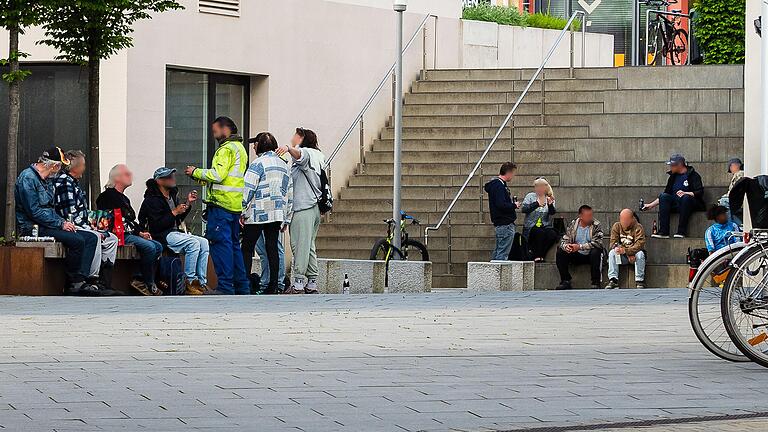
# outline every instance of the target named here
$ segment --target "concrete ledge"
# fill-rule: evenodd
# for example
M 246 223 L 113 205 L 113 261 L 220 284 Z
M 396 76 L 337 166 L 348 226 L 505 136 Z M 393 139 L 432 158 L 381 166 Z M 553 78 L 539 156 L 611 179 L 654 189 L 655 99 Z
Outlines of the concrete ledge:
M 427 261 L 390 261 L 388 272 L 388 293 L 420 293 L 431 292 L 432 284 L 432 263 Z
M 469 262 L 467 265 L 467 289 L 471 291 L 489 292 L 492 291 L 526 291 L 534 289 L 534 273 L 535 269 L 533 261 L 494 261 L 490 262 Z
M 336 259 L 318 259 L 319 273 L 318 282 L 318 286 L 320 293 L 327 294 L 341 294 L 345 274 L 347 274 L 350 281 L 350 294 L 363 294 L 384 293 L 386 270 L 384 261 L 358 260 Z

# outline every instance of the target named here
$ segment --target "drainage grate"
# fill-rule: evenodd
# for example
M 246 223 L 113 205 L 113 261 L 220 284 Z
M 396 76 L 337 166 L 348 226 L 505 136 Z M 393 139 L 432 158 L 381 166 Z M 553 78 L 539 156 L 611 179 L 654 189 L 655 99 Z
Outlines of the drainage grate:
M 541 427 L 506 430 L 498 432 L 567 432 L 588 431 L 611 430 L 654 426 L 675 425 L 682 424 L 712 422 L 722 421 L 741 420 L 760 418 L 768 418 L 768 412 L 759 412 L 755 413 L 727 415 L 693 417 L 636 421 L 582 425 Z

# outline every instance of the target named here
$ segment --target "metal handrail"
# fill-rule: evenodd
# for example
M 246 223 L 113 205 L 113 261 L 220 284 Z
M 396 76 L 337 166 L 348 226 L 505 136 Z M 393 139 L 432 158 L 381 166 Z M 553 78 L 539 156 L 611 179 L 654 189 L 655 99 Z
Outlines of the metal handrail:
M 394 63 L 384 75 L 382 79 L 372 94 L 358 114 L 331 154 L 326 160 L 325 168 L 329 167 L 331 163 L 336 156 L 357 127 L 367 111 L 371 106 L 376 98 L 389 80 L 394 71 L 396 64 Z M 416 39 L 430 18 L 438 16 L 431 14 L 427 14 L 422 21 L 408 42 L 403 48 L 401 55 L 405 54 Z
M 584 19 L 586 15 L 584 11 L 575 11 L 559 34 L 549 51 L 536 71 L 530 79 L 523 91 L 485 150 L 439 221 L 434 227 L 427 227 L 424 232 L 425 242 L 428 246 L 429 235 L 429 231 L 433 231 L 438 230 L 449 216 L 459 198 L 475 175 L 478 169 L 512 118 L 516 110 L 528 93 L 530 89 L 552 56 L 565 35 L 572 27 L 573 23 L 577 16 L 582 15 L 582 68 L 585 64 L 585 53 L 584 49 L 585 41 L 585 30 L 586 24 Z M 573 70 L 573 57 L 571 54 L 571 75 Z M 572 46 L 570 51 L 573 52 Z

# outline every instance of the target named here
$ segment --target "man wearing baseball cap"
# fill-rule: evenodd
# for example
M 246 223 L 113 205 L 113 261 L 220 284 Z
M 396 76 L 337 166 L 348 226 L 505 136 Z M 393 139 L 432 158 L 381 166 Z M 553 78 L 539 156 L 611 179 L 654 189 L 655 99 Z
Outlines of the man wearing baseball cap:
M 189 213 L 194 202 L 198 199 L 197 192 L 193 191 L 188 194 L 186 203 L 180 203 L 175 176 L 176 170 L 168 167 L 160 167 L 154 172 L 153 177 L 146 182 L 147 187 L 138 217 L 141 230 L 150 233 L 151 237 L 175 253 L 184 255 L 184 271 L 186 279 L 186 295 L 202 295 L 207 289 L 207 270 L 209 254 L 209 244 L 207 239 L 180 230 L 180 226 Z
M 658 232 L 652 235 L 653 238 L 670 238 L 670 214 L 674 212 L 679 213 L 679 222 L 675 238 L 686 238 L 689 219 L 693 211 L 702 211 L 705 207 L 703 198 L 704 190 L 702 179 L 692 166 L 688 165 L 683 155 L 679 154 L 673 154 L 666 163 L 669 167 L 668 173 L 669 177 L 664 192 L 660 194 L 658 198 L 652 202 L 643 206 L 643 211 L 659 207 L 659 217 Z
M 86 283 L 86 278 L 89 273 L 98 242 L 96 236 L 84 231 L 78 231 L 76 225 L 56 214 L 54 202 L 54 185 L 52 179 L 63 166 L 70 165 L 63 152 L 59 147 L 52 147 L 42 153 L 37 162 L 32 164 L 21 172 L 15 183 L 16 217 L 19 236 L 32 236 L 34 226 L 38 226 L 39 236 L 53 238 L 64 245 L 67 251 L 64 261 L 67 278 L 64 292 L 69 295 L 94 296 L 104 295 L 104 291 L 95 285 Z

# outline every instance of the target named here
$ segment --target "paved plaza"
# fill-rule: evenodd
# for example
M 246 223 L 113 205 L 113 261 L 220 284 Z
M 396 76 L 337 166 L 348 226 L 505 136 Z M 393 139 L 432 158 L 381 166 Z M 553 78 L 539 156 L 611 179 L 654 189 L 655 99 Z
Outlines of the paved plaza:
M 590 430 L 639 430 L 657 432 L 680 431 L 763 431 L 768 420 L 768 370 L 752 364 L 733 364 L 715 358 L 701 347 L 690 330 L 686 311 L 687 289 L 476 294 L 455 291 L 416 295 L 166 298 L 0 298 L 0 430 L 19 431 L 70 430 L 187 431 L 191 430 L 286 431 L 477 431 L 530 429 L 575 430 L 575 425 L 593 425 Z M 638 429 L 638 420 L 652 420 L 661 423 Z M 684 424 L 665 424 L 667 419 L 688 419 Z M 714 418 L 724 416 L 753 415 L 749 418 Z

